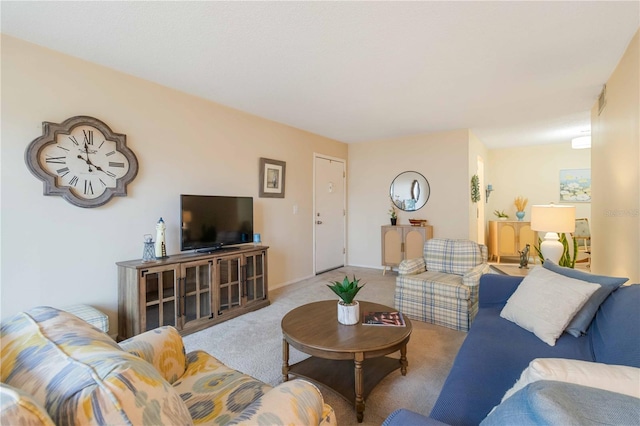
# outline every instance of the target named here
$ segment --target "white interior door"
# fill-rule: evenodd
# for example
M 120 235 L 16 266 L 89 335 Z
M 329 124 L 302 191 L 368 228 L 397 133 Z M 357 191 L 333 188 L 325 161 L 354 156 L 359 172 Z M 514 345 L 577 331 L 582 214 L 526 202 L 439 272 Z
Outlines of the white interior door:
M 315 252 L 315 274 L 344 266 L 346 249 L 345 240 L 345 224 L 346 212 L 345 187 L 346 177 L 344 160 L 316 155 L 314 161 L 314 230 Z

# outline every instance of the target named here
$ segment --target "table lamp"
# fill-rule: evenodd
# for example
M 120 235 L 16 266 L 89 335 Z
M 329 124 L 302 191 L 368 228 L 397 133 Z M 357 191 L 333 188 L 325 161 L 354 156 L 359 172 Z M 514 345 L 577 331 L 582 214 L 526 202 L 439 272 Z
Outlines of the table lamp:
M 564 251 L 564 246 L 559 240 L 558 233 L 574 232 L 575 228 L 575 206 L 562 206 L 551 204 L 549 205 L 533 205 L 531 215 L 531 229 L 535 231 L 546 232 L 544 240 L 540 245 L 540 250 L 544 258 L 550 260 L 555 263 L 558 263 Z

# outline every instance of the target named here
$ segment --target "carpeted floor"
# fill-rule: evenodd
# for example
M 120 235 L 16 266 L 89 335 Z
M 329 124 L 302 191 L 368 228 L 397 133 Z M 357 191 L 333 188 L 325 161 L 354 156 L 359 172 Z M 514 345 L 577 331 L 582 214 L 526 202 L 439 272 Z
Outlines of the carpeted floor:
M 355 276 L 367 285 L 357 295 L 357 300 L 365 300 L 392 306 L 396 274 L 388 272 L 384 277 L 381 270 L 352 267 L 344 267 L 270 292 L 270 306 L 184 337 L 187 352 L 197 349 L 205 350 L 229 366 L 259 379 L 274 386 L 282 382 L 282 338 L 280 323 L 283 316 L 293 308 L 314 301 L 338 298 L 324 285 L 330 281 L 343 279 L 345 275 Z M 435 402 L 457 352 L 467 333 L 412 320 L 413 330 L 407 353 L 409 364 L 407 375 L 403 377 L 397 369 L 375 387 L 366 400 L 363 425 L 380 425 L 391 412 L 398 408 L 406 408 L 427 415 Z M 339 425 L 358 425 L 353 406 L 328 388 L 320 387 L 326 402 L 334 408 Z M 291 365 L 308 356 L 292 348 L 289 355 Z

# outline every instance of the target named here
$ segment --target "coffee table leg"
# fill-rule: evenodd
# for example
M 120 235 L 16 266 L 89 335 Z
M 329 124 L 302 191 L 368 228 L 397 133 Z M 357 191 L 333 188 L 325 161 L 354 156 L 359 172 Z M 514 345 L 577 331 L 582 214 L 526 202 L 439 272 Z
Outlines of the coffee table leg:
M 407 352 L 407 349 L 406 344 L 401 347 L 400 352 L 401 375 L 406 376 L 408 363 L 406 356 Z
M 288 363 L 289 359 L 289 345 L 287 341 L 283 337 L 283 361 L 282 368 L 283 380 L 284 382 L 288 381 L 288 372 L 290 368 Z
M 357 418 L 358 423 L 362 423 L 363 419 L 365 404 L 363 397 L 363 370 L 362 366 L 364 358 L 363 353 L 356 353 L 355 362 L 355 406 Z

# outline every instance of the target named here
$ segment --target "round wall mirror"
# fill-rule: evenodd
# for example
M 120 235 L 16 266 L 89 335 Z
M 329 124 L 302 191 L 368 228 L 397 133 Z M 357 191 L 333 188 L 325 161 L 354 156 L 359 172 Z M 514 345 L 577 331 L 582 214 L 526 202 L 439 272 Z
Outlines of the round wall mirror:
M 398 175 L 392 182 L 390 188 L 390 197 L 393 203 L 400 209 L 404 211 L 416 211 L 423 207 L 428 201 L 430 194 L 430 187 L 426 178 L 420 173 L 413 171 L 406 171 Z

